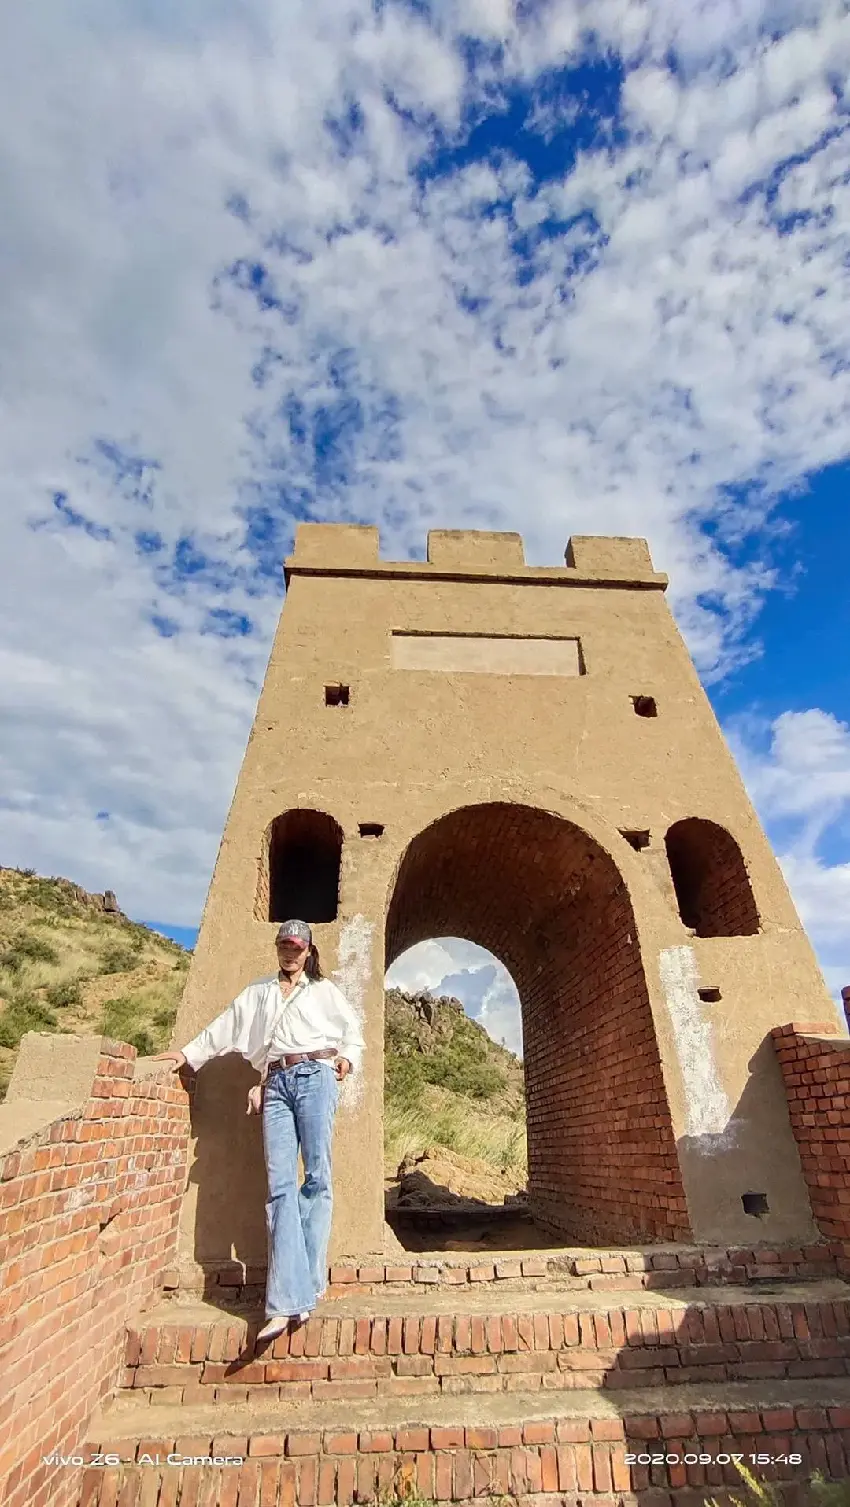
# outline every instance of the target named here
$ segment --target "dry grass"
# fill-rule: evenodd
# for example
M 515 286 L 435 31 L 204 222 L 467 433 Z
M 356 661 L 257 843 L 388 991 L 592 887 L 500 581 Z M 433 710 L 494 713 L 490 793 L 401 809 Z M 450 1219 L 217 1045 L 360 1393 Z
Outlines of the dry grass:
M 731 1495 L 731 1507 L 784 1507 L 785 1499 L 780 1487 L 773 1483 L 758 1480 L 746 1466 L 736 1460 L 735 1465 L 744 1485 L 744 1495 Z M 850 1480 L 828 1481 L 820 1471 L 816 1471 L 804 1485 L 806 1492 L 805 1500 L 812 1507 L 850 1507 Z M 717 1499 L 707 1497 L 705 1507 L 718 1507 Z
M 500 1115 L 489 1105 L 480 1108 L 475 1102 L 440 1087 L 427 1085 L 417 1103 L 404 1105 L 389 1098 L 385 1104 L 384 1137 L 386 1175 L 392 1178 L 404 1156 L 421 1154 L 428 1146 L 439 1144 L 462 1155 L 482 1160 L 524 1182 L 527 1176 L 525 1119 L 510 1115 Z

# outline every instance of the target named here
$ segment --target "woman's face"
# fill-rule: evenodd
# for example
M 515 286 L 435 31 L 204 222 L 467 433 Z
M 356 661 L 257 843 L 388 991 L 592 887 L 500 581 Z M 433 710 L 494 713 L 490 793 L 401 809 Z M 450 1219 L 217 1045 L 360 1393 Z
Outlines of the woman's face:
M 283 970 L 289 972 L 303 966 L 308 952 L 308 947 L 296 938 L 285 937 L 277 940 L 276 946 L 279 965 Z

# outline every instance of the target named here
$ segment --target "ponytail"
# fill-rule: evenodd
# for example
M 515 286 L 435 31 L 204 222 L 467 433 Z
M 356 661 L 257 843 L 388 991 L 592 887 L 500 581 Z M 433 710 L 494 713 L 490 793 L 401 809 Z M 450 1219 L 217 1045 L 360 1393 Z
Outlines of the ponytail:
M 315 943 L 311 943 L 307 959 L 304 966 L 304 971 L 309 980 L 316 981 L 323 980 L 324 976 L 321 966 L 319 953 Z

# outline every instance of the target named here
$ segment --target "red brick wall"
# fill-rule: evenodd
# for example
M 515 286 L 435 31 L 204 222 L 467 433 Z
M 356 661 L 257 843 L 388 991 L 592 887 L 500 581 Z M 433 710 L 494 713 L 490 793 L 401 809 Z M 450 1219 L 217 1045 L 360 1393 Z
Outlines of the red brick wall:
M 582 1240 L 679 1239 L 690 1234 L 685 1198 L 641 958 L 629 900 L 615 873 L 604 871 L 563 911 L 562 939 L 524 993 L 525 1003 L 530 1195 L 538 1216 Z
M 828 1238 L 850 1241 L 850 1041 L 832 1035 L 833 1024 L 802 1025 L 794 1023 L 774 1029 L 772 1035 L 786 1087 L 792 1128 L 796 1139 L 814 1216 L 821 1233 Z
M 690 1228 L 631 904 L 615 864 L 584 831 L 545 812 L 501 803 L 463 809 L 436 822 L 414 841 L 401 866 L 387 921 L 387 963 L 417 941 L 440 936 L 463 936 L 491 950 L 511 972 L 522 1001 L 528 1123 L 529 1183 L 535 1214 L 577 1239 L 687 1238 Z
M 679 822 L 669 829 L 666 838 L 667 853 L 682 920 L 702 937 L 752 935 L 759 931 L 758 912 L 741 852 L 731 834 L 717 824 L 696 818 L 690 818 Z
M 0 1365 L 4 1396 L 0 1408 L 0 1498 L 6 1507 L 70 1507 L 79 1482 L 77 1471 L 39 1463 L 54 1450 L 68 1455 L 83 1443 L 92 1410 L 120 1379 L 127 1318 L 158 1289 L 164 1268 L 175 1258 L 180 1205 L 186 1182 L 189 1122 L 189 1095 L 167 1067 L 152 1076 L 134 1079 L 135 1047 L 104 1038 L 89 1100 L 79 1113 L 53 1122 L 0 1159 Z

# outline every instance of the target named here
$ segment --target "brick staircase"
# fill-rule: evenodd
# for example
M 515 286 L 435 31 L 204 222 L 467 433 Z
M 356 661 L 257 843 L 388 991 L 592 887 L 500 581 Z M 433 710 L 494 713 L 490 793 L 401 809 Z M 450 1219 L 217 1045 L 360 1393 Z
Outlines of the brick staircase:
M 487 1259 L 462 1253 L 418 1255 L 414 1265 L 332 1267 L 328 1296 L 307 1325 L 258 1349 L 255 1334 L 263 1321 L 256 1272 L 224 1267 L 213 1284 L 169 1281 L 169 1289 L 127 1328 L 122 1385 L 93 1418 L 84 1457 L 107 1457 L 84 1470 L 81 1502 L 88 1507 L 259 1507 L 282 1503 L 321 1507 L 368 1500 L 382 1491 L 417 1489 L 424 1497 L 463 1502 L 492 1493 L 516 1497 L 529 1505 L 685 1507 L 738 1484 L 735 1455 L 802 1503 L 802 1483 L 815 1467 L 836 1478 L 850 1478 L 850 1287 L 845 1245 L 825 1243 L 802 1250 L 706 1250 L 682 1247 L 621 1251 L 524 1252 Z

